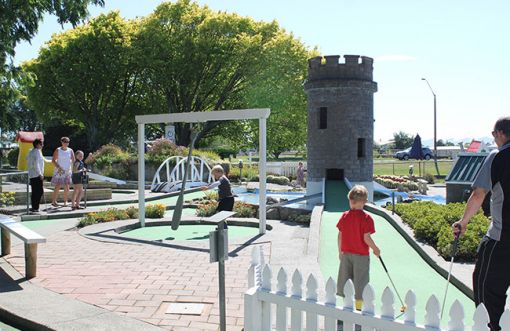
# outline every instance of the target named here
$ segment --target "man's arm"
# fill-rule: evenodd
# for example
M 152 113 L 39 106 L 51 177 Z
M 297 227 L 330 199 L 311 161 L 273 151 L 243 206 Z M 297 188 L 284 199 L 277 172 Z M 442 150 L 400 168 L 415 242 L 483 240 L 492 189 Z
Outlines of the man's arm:
M 486 189 L 480 188 L 475 188 L 467 202 L 464 212 L 463 216 L 460 221 L 455 222 L 452 226 L 455 235 L 458 231 L 457 224 L 461 226 L 461 234 L 465 234 L 464 233 L 470 220 L 478 211 L 482 205 L 484 200 L 487 193 Z

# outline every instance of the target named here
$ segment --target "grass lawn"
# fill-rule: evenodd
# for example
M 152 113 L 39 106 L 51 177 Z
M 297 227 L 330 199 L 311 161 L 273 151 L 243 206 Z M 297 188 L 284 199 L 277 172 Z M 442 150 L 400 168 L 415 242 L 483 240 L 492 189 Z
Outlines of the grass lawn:
M 409 175 L 409 165 L 412 164 L 414 165 L 414 176 L 420 176 L 420 167 L 421 169 L 421 176 L 428 173 L 428 174 L 437 175 L 435 165 L 433 160 L 424 161 L 410 160 L 406 161 L 390 160 L 378 160 L 374 159 L 374 175 Z M 438 160 L 439 172 L 441 176 L 447 176 L 453 166 L 453 160 Z

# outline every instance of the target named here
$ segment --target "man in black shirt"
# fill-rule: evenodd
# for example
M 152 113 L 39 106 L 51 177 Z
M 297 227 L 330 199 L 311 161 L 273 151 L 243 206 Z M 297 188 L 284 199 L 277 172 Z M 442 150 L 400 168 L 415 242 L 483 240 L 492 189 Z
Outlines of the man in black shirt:
M 454 234 L 458 231 L 456 226 L 460 224 L 461 234 L 464 233 L 471 217 L 476 214 L 483 202 L 486 194 L 490 191 L 492 195 L 490 205 L 492 219 L 487 233 L 482 240 L 478 249 L 475 269 L 473 275 L 473 287 L 476 306 L 483 302 L 489 314 L 490 320 L 489 326 L 492 331 L 500 330 L 499 321 L 504 311 L 507 290 L 510 285 L 510 273 L 506 267 L 510 259 L 510 117 L 503 117 L 496 122 L 492 134 L 499 149 L 490 153 L 485 160 L 472 186 L 473 191 L 467 203 L 462 219 L 453 224 Z

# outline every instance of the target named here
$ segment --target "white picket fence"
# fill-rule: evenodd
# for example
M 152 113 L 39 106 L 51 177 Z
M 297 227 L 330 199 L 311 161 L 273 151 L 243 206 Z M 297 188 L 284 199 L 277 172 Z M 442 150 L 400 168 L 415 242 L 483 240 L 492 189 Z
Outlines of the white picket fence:
M 441 328 L 440 321 L 441 306 L 438 300 L 433 294 L 428 300 L 426 306 L 425 325 L 417 325 L 415 317 L 416 296 L 412 291 L 408 291 L 405 297 L 406 310 L 403 316 L 403 320 L 396 320 L 395 303 L 394 295 L 391 289 L 387 287 L 383 292 L 381 299 L 382 304 L 379 314 L 375 312 L 375 305 L 376 293 L 369 283 L 363 291 L 363 306 L 361 312 L 355 310 L 354 287 L 350 279 L 346 284 L 344 290 L 346 295 L 342 306 L 337 306 L 336 283 L 332 278 L 328 279 L 325 288 L 325 298 L 321 301 L 318 297 L 318 283 L 314 275 L 309 276 L 303 290 L 303 277 L 300 271 L 296 269 L 292 275 L 290 292 L 287 285 L 288 273 L 282 268 L 278 271 L 276 288 L 272 287 L 273 271 L 269 265 L 265 264 L 262 252 L 259 247 L 255 247 L 252 254 L 252 261 L 248 274 L 248 283 L 250 287 L 244 296 L 244 331 L 286 330 L 299 331 L 303 330 L 312 331 L 319 330 L 319 324 L 324 331 L 337 331 L 337 321 L 343 321 L 343 330 L 355 330 L 370 331 L 414 331 L 418 330 L 481 331 L 488 331 L 488 314 L 483 304 L 478 306 L 473 317 L 474 323 L 470 330 L 464 324 L 464 309 L 461 303 L 456 300 L 449 309 L 447 328 Z M 507 301 L 507 307 L 500 321 L 500 325 L 503 331 L 510 331 L 510 309 Z
M 266 167 L 267 172 L 270 173 L 276 174 L 282 176 L 288 176 L 286 177 L 292 176 L 296 176 L 298 166 L 299 162 L 267 162 Z M 306 162 L 303 162 L 305 170 L 307 166 Z

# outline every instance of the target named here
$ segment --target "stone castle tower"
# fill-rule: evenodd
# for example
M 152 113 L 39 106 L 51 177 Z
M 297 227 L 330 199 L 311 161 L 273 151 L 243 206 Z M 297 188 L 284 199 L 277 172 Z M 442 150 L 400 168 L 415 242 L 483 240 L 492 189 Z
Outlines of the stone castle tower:
M 309 60 L 308 78 L 304 86 L 308 101 L 308 116 L 307 167 L 308 174 L 307 189 L 307 194 L 322 192 L 323 179 L 342 179 L 346 178 L 352 183 L 363 184 L 373 193 L 373 159 L 372 155 L 374 118 L 373 109 L 373 95 L 377 90 L 377 83 L 373 81 L 373 59 L 368 57 L 355 55 L 344 55 L 344 63 L 340 63 L 340 56 L 335 56 L 316 57 Z

